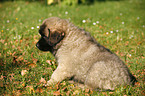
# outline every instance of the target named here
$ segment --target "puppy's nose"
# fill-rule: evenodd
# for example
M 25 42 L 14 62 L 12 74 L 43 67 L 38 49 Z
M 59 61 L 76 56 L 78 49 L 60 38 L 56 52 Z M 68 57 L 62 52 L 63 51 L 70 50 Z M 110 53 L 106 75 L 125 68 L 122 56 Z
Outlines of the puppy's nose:
M 36 47 L 40 48 L 39 47 L 39 43 L 36 43 Z
M 41 29 L 39 29 L 39 33 L 41 33 Z

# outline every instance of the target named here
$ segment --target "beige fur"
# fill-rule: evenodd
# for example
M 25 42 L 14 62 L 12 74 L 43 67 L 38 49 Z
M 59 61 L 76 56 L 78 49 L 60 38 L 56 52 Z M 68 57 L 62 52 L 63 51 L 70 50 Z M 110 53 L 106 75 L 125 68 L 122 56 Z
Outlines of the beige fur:
M 119 58 L 119 57 L 114 54 L 108 49 L 102 46 L 98 43 L 97 43 L 93 37 L 91 37 L 89 33 L 77 27 L 71 23 L 67 20 L 61 19 L 56 17 L 52 17 L 45 20 L 44 20 L 42 25 L 46 25 L 45 29 L 44 30 L 45 35 L 49 37 L 49 34 L 45 31 L 48 27 L 53 32 L 55 31 L 60 32 L 64 32 L 65 35 L 63 39 L 57 45 L 52 47 L 57 51 L 52 52 L 56 59 L 58 64 L 57 68 L 52 75 L 50 80 L 47 83 L 48 86 L 55 83 L 60 82 L 65 79 L 73 77 L 73 80 L 82 83 L 90 88 L 94 89 L 98 89 L 113 90 L 118 86 L 128 84 L 132 84 L 132 81 L 135 80 L 135 79 L 129 71 L 129 70 L 125 64 Z

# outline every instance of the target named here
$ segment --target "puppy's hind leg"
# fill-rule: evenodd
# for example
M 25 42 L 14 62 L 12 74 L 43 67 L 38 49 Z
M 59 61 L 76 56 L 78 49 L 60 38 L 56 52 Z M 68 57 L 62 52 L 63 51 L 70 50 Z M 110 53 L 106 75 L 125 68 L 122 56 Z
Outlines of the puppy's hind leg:
M 64 68 L 60 66 L 57 67 L 57 68 L 53 73 L 50 80 L 48 82 L 47 80 L 47 85 L 45 86 L 51 86 L 49 85 L 55 84 L 62 81 L 63 80 L 67 78 L 69 78 L 73 76 L 73 74 L 70 74 L 72 73 L 68 71 Z
M 112 79 L 111 74 L 112 76 L 113 72 L 112 70 L 108 70 L 110 69 L 108 68 L 116 70 L 114 69 L 116 68 L 112 68 L 108 62 L 101 61 L 99 62 L 94 63 L 94 64 L 90 69 L 88 72 L 87 77 L 85 81 L 85 84 L 90 87 L 94 89 L 98 89 L 96 90 L 100 89 L 103 90 L 101 89 L 106 90 L 114 90 L 114 87 L 115 83 L 114 85 L 111 83 Z

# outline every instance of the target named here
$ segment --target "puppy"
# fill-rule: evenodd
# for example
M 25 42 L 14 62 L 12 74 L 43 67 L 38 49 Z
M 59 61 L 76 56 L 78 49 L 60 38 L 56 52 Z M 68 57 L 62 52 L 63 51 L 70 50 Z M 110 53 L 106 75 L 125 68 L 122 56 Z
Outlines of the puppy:
M 114 54 L 108 49 L 101 45 L 92 37 L 91 37 L 89 33 L 77 27 L 71 23 L 67 20 L 61 19 L 56 17 L 52 17 L 43 21 L 42 26 L 41 24 L 39 32 L 41 36 L 41 37 L 37 44 L 36 45 L 40 50 L 45 51 L 50 51 L 55 57 L 59 66 L 57 68 L 52 75 L 50 80 L 46 83 L 49 87 L 51 84 L 55 84 L 67 78 L 73 78 L 73 80 L 83 84 L 88 87 L 94 89 L 109 90 L 113 90 L 117 87 L 123 85 L 129 84 L 133 84 L 136 80 L 135 78 L 130 72 L 128 68 L 119 57 Z

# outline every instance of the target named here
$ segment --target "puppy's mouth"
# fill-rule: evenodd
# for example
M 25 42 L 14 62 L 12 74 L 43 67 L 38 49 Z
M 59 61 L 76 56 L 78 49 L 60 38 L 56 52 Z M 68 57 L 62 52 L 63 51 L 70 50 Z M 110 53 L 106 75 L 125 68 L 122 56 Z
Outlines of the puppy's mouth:
M 43 43 L 37 42 L 36 45 L 37 48 L 42 51 L 51 51 L 51 49 L 52 49 L 50 45 Z

